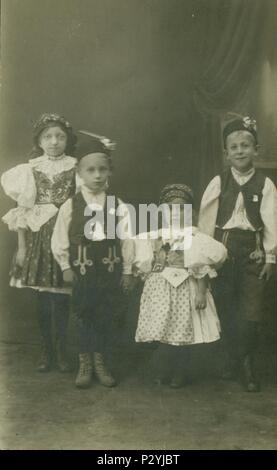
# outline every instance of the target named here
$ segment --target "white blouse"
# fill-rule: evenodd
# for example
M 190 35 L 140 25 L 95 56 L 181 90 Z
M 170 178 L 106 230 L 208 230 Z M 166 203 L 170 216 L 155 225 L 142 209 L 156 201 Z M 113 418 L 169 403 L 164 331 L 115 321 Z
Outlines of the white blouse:
M 70 245 L 69 238 L 69 228 L 72 218 L 72 198 L 70 198 L 61 206 L 59 212 L 54 229 L 51 241 L 51 247 L 54 257 L 63 271 L 70 268 L 69 255 L 69 249 Z M 132 274 L 132 265 L 134 257 L 134 244 L 127 234 L 131 233 L 131 226 L 130 215 L 127 206 L 119 199 L 118 199 L 123 215 L 119 217 L 119 222 L 121 230 L 125 233 L 124 239 L 121 239 L 121 247 L 123 262 L 123 274 Z M 87 204 L 93 207 L 93 204 L 98 205 L 103 208 L 105 203 L 106 194 L 103 192 L 97 195 L 93 194 L 84 184 L 81 189 L 82 194 Z M 106 238 L 103 231 L 101 236 L 98 231 L 96 241 Z
M 43 173 L 51 180 L 56 175 L 73 168 L 76 164 L 76 159 L 70 156 L 63 155 L 59 157 L 52 158 L 46 155 L 32 159 L 27 163 L 17 165 L 4 173 L 1 178 L 1 183 L 4 190 L 7 195 L 17 202 L 17 207 L 9 211 L 1 220 L 8 224 L 9 230 L 16 231 L 20 228 L 29 228 L 35 232 L 40 230 L 41 226 L 49 220 L 58 212 L 58 208 L 53 204 L 35 204 L 37 194 L 37 190 L 35 180 L 33 173 L 33 168 Z M 76 175 L 76 186 L 81 184 Z
M 277 237 L 277 192 L 274 184 L 270 179 L 266 177 L 264 187 L 262 193 L 262 199 L 260 209 L 261 218 L 264 224 L 263 237 L 263 243 L 266 256 L 266 262 L 271 263 L 276 263 Z M 219 198 L 221 191 L 221 177 L 218 175 L 211 180 L 207 187 L 202 198 L 199 216 L 199 227 L 201 231 L 213 237 L 214 235 L 219 204 Z M 226 229 L 238 228 L 242 230 L 247 230 L 256 231 L 248 219 L 241 191 L 237 199 L 234 210 L 231 217 L 223 228 Z M 255 172 L 254 168 L 245 174 L 240 173 L 232 167 L 231 170 L 236 181 L 240 186 L 246 183 L 252 177 Z
M 183 282 L 187 277 L 192 276 L 197 279 L 201 279 L 207 275 L 212 278 L 217 276 L 216 270 L 223 264 L 227 257 L 227 251 L 224 245 L 207 235 L 202 233 L 195 227 L 191 227 L 190 230 L 186 229 L 182 231 L 182 235 L 171 239 L 163 239 L 160 229 L 156 235 L 156 241 L 153 237 L 155 232 L 150 232 L 148 238 L 141 239 L 138 237 L 134 238 L 135 251 L 135 255 L 133 263 L 134 269 L 134 274 L 144 278 L 152 271 L 152 267 L 155 256 L 155 251 L 157 240 L 162 239 L 162 243 L 169 243 L 171 251 L 182 249 L 180 255 L 182 258 L 183 268 L 166 267 L 162 272 L 161 275 L 167 276 L 168 281 L 174 283 L 174 277 L 178 276 L 177 283 Z M 189 245 L 184 237 L 189 236 L 191 242 Z M 185 274 L 180 272 L 185 270 Z M 178 256 L 178 251 L 175 255 Z

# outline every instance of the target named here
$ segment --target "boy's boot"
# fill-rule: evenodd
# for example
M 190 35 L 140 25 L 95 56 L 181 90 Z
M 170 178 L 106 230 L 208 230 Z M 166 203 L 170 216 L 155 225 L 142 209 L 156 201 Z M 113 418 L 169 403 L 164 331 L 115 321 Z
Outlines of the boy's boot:
M 79 354 L 79 368 L 75 383 L 75 384 L 77 388 L 87 388 L 90 386 L 92 377 L 92 371 L 93 367 L 92 364 L 91 355 L 88 353 L 81 353 L 83 354 Z
M 42 343 L 41 348 L 41 352 L 40 357 L 38 362 L 37 371 L 42 373 L 47 372 L 51 370 L 53 366 L 53 358 L 54 354 L 53 349 L 51 338 L 50 336 L 43 336 L 41 339 Z
M 256 371 L 254 369 L 254 363 L 253 356 L 249 354 L 242 358 L 241 369 L 242 381 L 246 391 L 249 392 L 259 392 L 260 390 L 260 384 L 258 380 L 256 375 Z
M 94 355 L 94 368 L 95 374 L 100 383 L 104 386 L 109 387 L 113 387 L 116 385 L 116 381 L 110 372 L 105 365 L 103 355 L 100 353 L 95 352 Z

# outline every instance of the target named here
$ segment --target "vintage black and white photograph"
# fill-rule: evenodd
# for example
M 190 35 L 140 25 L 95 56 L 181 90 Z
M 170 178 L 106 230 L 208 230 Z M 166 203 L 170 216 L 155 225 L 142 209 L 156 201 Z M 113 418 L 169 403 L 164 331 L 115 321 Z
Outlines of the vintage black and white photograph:
M 124 455 L 128 451 L 144 451 L 144 464 L 177 465 L 177 456 L 188 450 L 277 450 L 277 189 L 277 0 L 1 0 L 1 201 L 0 228 L 1 240 L 0 351 L 0 450 L 98 450 L 100 464 L 136 465 Z

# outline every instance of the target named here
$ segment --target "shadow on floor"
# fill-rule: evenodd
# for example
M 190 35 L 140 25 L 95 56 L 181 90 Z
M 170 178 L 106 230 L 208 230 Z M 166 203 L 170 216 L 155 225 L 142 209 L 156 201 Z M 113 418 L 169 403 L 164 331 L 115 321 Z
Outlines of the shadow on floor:
M 114 389 L 106 389 L 94 381 L 89 390 L 77 390 L 74 385 L 75 374 L 62 374 L 56 371 L 45 374 L 36 373 L 35 364 L 39 349 L 38 345 L 1 343 L 1 398 L 1 449 L 95 449 L 99 450 L 142 449 L 275 449 L 277 442 L 276 416 L 277 412 L 277 356 L 272 353 L 260 356 L 260 365 L 263 369 L 263 391 L 258 394 L 250 394 L 243 391 L 238 383 L 220 381 L 216 374 L 216 370 L 203 360 L 203 350 L 196 353 L 190 369 L 191 384 L 174 391 L 167 386 L 157 386 L 153 384 L 151 368 L 151 356 L 154 348 L 135 348 L 118 351 L 113 358 L 113 368 L 121 383 Z M 76 351 L 72 348 L 71 354 L 74 359 Z

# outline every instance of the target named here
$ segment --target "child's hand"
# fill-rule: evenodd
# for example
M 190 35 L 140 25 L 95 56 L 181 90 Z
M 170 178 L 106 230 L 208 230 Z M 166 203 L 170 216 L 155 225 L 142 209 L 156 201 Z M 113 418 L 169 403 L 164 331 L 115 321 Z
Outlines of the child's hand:
M 273 265 L 270 263 L 265 263 L 260 273 L 259 278 L 261 280 L 265 278 L 266 282 L 267 281 L 271 278 L 273 270 Z
M 205 309 L 207 304 L 206 299 L 206 294 L 201 292 L 197 292 L 196 294 L 195 301 L 195 307 L 198 311 L 199 310 Z
M 133 274 L 123 274 L 121 280 L 121 284 L 123 292 L 127 294 L 131 292 L 135 286 L 136 280 L 132 275 Z
M 26 256 L 26 250 L 25 248 L 21 248 L 17 251 L 15 259 L 16 265 L 22 268 L 23 266 L 24 261 Z
M 63 272 L 63 280 L 65 284 L 72 284 L 75 278 L 75 276 L 74 271 L 70 268 L 69 268 L 64 271 Z

